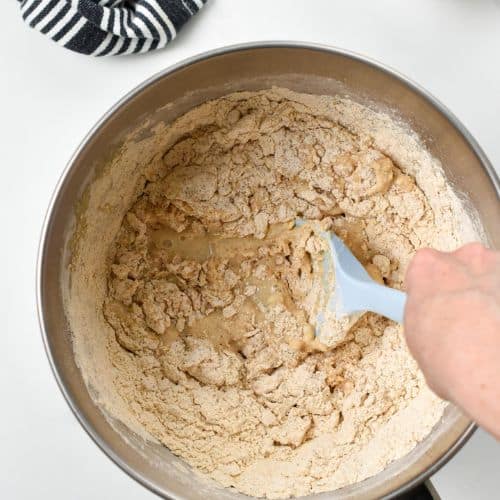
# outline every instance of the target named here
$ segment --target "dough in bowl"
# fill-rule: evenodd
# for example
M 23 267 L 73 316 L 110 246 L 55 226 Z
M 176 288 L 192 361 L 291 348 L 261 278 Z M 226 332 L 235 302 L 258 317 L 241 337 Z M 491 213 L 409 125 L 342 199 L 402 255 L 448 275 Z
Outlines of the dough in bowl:
M 167 126 L 157 128 L 153 137 L 129 147 L 89 190 L 81 233 L 75 238 L 71 297 L 67 300 L 70 317 L 87 325 L 75 334 L 75 353 L 90 385 L 99 388 L 99 401 L 132 428 L 158 440 L 202 474 L 249 495 L 282 499 L 337 489 L 372 476 L 416 446 L 439 420 L 446 405 L 431 392 L 407 349 L 400 325 L 369 312 L 360 317 L 348 332 L 331 331 L 314 339 L 314 320 L 325 295 L 320 281 L 324 244 L 311 225 L 292 227 L 299 216 L 339 235 L 378 282 L 403 290 L 405 270 L 416 249 L 428 246 L 449 251 L 477 237 L 471 220 L 447 183 L 439 165 L 409 130 L 388 116 L 345 98 L 299 94 L 281 88 L 262 91 L 235 93 L 201 105 Z M 102 349 L 95 349 L 83 336 L 101 337 Z

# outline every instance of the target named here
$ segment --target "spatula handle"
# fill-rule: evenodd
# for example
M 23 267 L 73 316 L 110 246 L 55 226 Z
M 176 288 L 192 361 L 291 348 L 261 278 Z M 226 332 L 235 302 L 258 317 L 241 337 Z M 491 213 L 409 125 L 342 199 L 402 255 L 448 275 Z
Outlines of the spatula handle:
M 399 323 L 403 323 L 405 303 L 407 298 L 406 293 L 400 291 L 392 288 L 380 285 L 376 283 L 367 284 L 368 290 L 365 291 L 364 304 L 367 310 L 380 314 Z

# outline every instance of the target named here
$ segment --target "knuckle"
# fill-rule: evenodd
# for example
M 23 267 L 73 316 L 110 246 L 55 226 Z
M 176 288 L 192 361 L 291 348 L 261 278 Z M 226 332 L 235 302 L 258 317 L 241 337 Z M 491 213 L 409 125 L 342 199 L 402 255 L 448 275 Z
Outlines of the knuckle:
M 420 274 L 422 268 L 428 268 L 430 264 L 436 260 L 436 251 L 428 248 L 424 248 L 417 251 L 415 255 L 409 265 L 407 275 L 411 278 L 416 274 Z
M 418 249 L 417 251 L 414 258 L 414 262 L 419 263 L 427 263 L 427 262 L 435 260 L 437 255 L 437 251 L 433 249 L 429 248 Z

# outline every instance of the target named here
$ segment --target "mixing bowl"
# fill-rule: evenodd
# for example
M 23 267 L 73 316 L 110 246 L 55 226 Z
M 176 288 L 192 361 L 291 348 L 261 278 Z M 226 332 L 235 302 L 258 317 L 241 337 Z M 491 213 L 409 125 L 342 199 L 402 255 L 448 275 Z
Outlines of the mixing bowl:
M 68 403 L 83 427 L 103 451 L 128 474 L 153 491 L 166 498 L 198 500 L 209 498 L 234 499 L 247 497 L 232 490 L 220 488 L 195 474 L 186 464 L 161 445 L 143 439 L 95 403 L 91 393 L 96 389 L 87 385 L 73 355 L 72 334 L 63 301 L 71 282 L 68 271 L 72 235 L 82 198 L 92 180 L 119 149 L 130 132 L 145 122 L 144 137 L 160 122 L 168 123 L 201 102 L 238 90 L 253 90 L 279 86 L 306 93 L 348 95 L 358 101 L 383 110 L 408 123 L 432 154 L 441 161 L 447 177 L 463 199 L 477 214 L 485 230 L 485 236 L 493 247 L 500 248 L 499 215 L 499 182 L 492 167 L 474 139 L 446 108 L 422 89 L 399 74 L 363 57 L 339 49 L 296 43 L 261 43 L 219 49 L 187 60 L 149 79 L 118 102 L 89 133 L 71 159 L 55 191 L 44 226 L 38 262 L 38 304 L 41 326 L 48 356 L 58 383 Z M 408 490 L 431 475 L 454 454 L 473 432 L 473 423 L 451 404 L 429 436 L 410 453 L 372 478 L 334 492 L 311 495 L 311 499 L 370 499 L 395 496 Z

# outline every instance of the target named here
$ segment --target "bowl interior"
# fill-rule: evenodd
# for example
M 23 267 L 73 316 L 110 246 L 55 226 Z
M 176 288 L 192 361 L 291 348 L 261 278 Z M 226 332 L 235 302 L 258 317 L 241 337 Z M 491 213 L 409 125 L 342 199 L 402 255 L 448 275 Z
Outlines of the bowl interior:
M 246 497 L 231 490 L 224 490 L 193 473 L 189 467 L 161 445 L 148 441 L 109 415 L 105 418 L 106 408 L 96 405 L 90 393 L 99 398 L 99 381 L 84 380 L 73 355 L 72 336 L 63 300 L 72 284 L 68 270 L 74 227 L 88 188 L 134 130 L 136 141 L 147 139 L 152 129 L 160 123 L 168 123 L 201 102 L 238 90 L 254 90 L 278 86 L 302 92 L 332 95 L 340 93 L 392 114 L 408 123 L 435 157 L 441 161 L 448 179 L 477 213 L 491 245 L 500 248 L 497 218 L 499 212 L 498 181 L 487 161 L 468 134 L 429 97 L 397 75 L 353 55 L 329 49 L 275 44 L 261 47 L 248 46 L 228 51 L 219 51 L 186 63 L 155 77 L 123 99 L 90 134 L 75 155 L 59 186 L 51 207 L 41 248 L 39 276 L 39 305 L 47 349 L 58 381 L 70 405 L 85 428 L 102 449 L 126 471 L 154 491 L 170 498 L 196 499 L 215 498 L 233 499 Z M 455 408 L 450 405 L 429 436 L 410 453 L 370 479 L 335 492 L 315 495 L 307 498 L 378 498 L 402 491 L 435 470 L 463 441 L 471 430 L 470 421 Z M 85 349 L 96 364 L 102 363 L 97 347 L 89 344 Z

